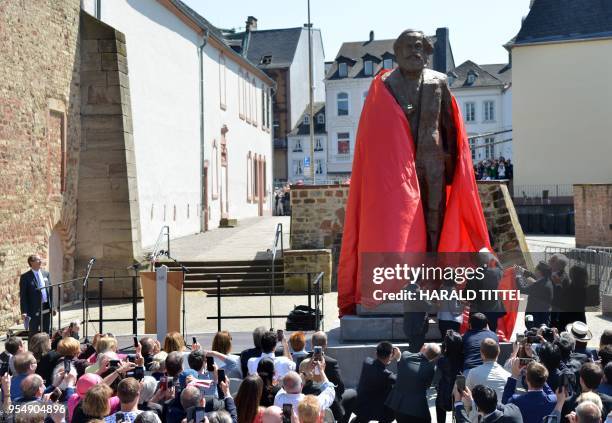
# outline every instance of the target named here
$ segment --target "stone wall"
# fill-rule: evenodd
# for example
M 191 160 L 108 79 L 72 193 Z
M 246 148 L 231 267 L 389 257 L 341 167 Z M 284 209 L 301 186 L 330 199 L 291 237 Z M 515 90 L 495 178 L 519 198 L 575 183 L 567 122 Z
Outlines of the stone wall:
M 333 267 L 332 272 L 332 286 L 336 287 L 336 270 L 340 251 L 344 220 L 345 208 L 348 196 L 349 185 L 296 185 L 291 187 L 291 223 L 290 244 L 293 249 L 319 249 L 323 248 L 331 250 Z
M 81 39 L 81 92 L 82 128 L 81 159 L 79 169 L 79 176 L 77 245 L 79 269 L 83 269 L 90 257 L 98 258 L 91 275 L 105 275 L 126 269 L 140 254 L 140 228 L 133 135 L 125 38 L 123 34 L 87 14 L 82 12 Z M 124 294 L 131 295 L 131 284 L 109 283 L 108 295 L 119 296 Z M 93 283 L 91 287 L 96 290 L 97 284 Z
M 312 273 L 324 272 L 322 283 L 323 283 L 323 292 L 328 293 L 331 291 L 332 255 L 331 250 L 327 249 L 293 250 L 285 250 L 283 254 L 285 279 L 284 282 L 285 291 L 290 292 L 307 292 L 308 286 L 308 274 L 290 274 L 293 273 L 307 272 Z M 311 276 L 311 283 L 314 283 L 315 274 Z
M 78 41 L 80 0 L 58 1 L 0 1 L 0 167 L 2 174 L 0 181 L 0 328 L 4 329 L 20 320 L 19 299 L 19 275 L 28 269 L 27 256 L 38 252 L 45 260 L 49 258 L 49 239 L 52 233 L 58 238 L 62 253 L 57 264 L 64 274 L 51 276 L 55 281 L 68 279 L 73 273 L 76 238 L 76 205 L 80 131 L 79 50 Z
M 478 181 L 477 183 L 481 202 L 488 229 L 492 239 L 490 241 L 501 262 L 506 266 L 513 264 L 518 264 L 524 267 L 533 268 L 533 264 L 523 232 L 507 186 L 504 182 L 494 181 Z
M 332 286 L 336 287 L 336 271 L 340 251 L 344 220 L 345 207 L 349 190 L 349 185 L 323 185 L 313 186 L 297 185 L 291 187 L 291 248 L 296 249 L 330 249 L 332 253 Z M 493 237 L 495 250 L 504 264 L 519 264 L 531 268 L 532 264 L 527 245 L 507 187 L 505 183 L 485 181 L 478 181 L 478 187 L 487 225 Z
M 574 188 L 575 225 L 576 247 L 581 248 L 589 246 L 601 246 L 612 247 L 612 184 L 576 184 Z

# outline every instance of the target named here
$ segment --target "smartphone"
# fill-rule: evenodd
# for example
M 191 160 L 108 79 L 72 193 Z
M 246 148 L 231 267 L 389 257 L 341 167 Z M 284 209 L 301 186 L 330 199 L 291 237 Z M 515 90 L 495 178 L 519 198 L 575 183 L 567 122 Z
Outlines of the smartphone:
M 124 422 L 125 420 L 125 418 L 123 412 L 118 411 L 120 412 L 115 413 L 115 420 L 117 423 Z
M 524 342 L 526 338 L 524 334 L 518 334 L 517 332 L 516 339 L 517 344 L 520 344 Z
M 321 346 L 315 346 L 314 349 L 313 356 L 313 360 L 318 361 L 322 361 L 322 355 L 323 355 Z
M 456 383 L 457 389 L 460 393 L 463 392 L 466 388 L 466 379 L 464 375 L 457 375 L 456 378 Z
M 532 358 L 519 358 L 519 361 L 520 365 L 525 366 L 529 364 L 531 362 L 535 360 Z
M 127 377 L 132 377 L 139 381 L 143 379 L 145 375 L 144 368 L 145 367 L 137 367 L 125 373 Z
M 527 335 L 527 343 L 533 344 L 535 343 L 539 343 L 539 339 L 538 336 L 533 335 L 529 335 L 528 337 Z
M 200 423 L 204 420 L 206 415 L 206 411 L 204 407 L 196 407 L 194 411 L 194 423 Z
M 284 330 L 280 329 L 278 329 L 277 332 L 277 339 L 280 343 L 284 338 Z
M 560 381 L 559 385 L 563 387 L 568 391 L 569 389 L 570 382 L 569 378 L 569 374 L 565 373 L 562 373 L 560 377 Z
M 114 369 L 118 369 L 120 365 L 120 360 L 110 360 L 109 363 L 109 368 Z
M 197 340 L 196 337 L 192 337 L 193 344 L 197 344 Z
M 136 359 L 136 354 L 128 354 L 127 356 L 127 360 L 132 363 L 135 363 Z
M 290 404 L 283 404 L 282 409 L 283 419 L 283 423 L 291 423 L 291 417 L 293 412 L 292 408 L 292 404 L 288 403 Z
M 217 386 L 217 390 L 218 396 L 221 400 L 222 399 L 224 398 L 224 394 L 222 389 L 220 385 L 220 383 L 225 381 L 225 373 L 224 369 L 219 369 L 218 371 Z
M 214 357 L 211 356 L 207 356 L 206 359 L 207 371 L 211 372 L 214 371 Z
M 168 388 L 168 377 L 166 376 L 162 376 L 159 381 L 159 389 L 162 390 L 167 390 Z
M 52 392 L 49 398 L 51 402 L 57 402 L 61 396 L 62 395 L 62 391 L 58 388 L 56 387 Z
M 63 365 L 64 365 L 64 369 L 65 373 L 69 373 L 71 369 L 71 360 L 67 358 L 64 358 Z
M 136 336 L 133 337 L 134 347 L 136 348 L 140 346 L 138 345 L 140 345 L 138 340 Z

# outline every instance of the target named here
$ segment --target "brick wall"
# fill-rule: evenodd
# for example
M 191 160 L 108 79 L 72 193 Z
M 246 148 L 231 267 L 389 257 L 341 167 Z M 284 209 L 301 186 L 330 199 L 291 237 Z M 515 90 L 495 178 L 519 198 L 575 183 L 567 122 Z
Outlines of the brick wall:
M 301 185 L 291 187 L 291 230 L 290 239 L 292 249 L 331 249 L 333 266 L 332 273 L 332 286 L 336 286 L 336 271 L 340 251 L 344 220 L 345 207 L 348 196 L 349 185 L 327 185 L 309 186 Z M 480 197 L 488 227 L 492 234 L 495 242 L 494 247 L 504 264 L 517 263 L 531 268 L 531 259 L 528 253 L 528 248 L 509 193 L 505 184 L 497 182 L 479 181 L 478 186 Z
M 601 246 L 612 247 L 612 184 L 581 184 L 574 186 L 575 227 L 576 247 L 583 248 L 589 246 Z
M 38 253 L 45 258 L 49 256 L 49 238 L 54 229 L 59 236 L 64 253 L 63 275 L 54 279 L 66 279 L 74 272 L 74 265 L 77 177 L 80 130 L 79 54 L 78 39 L 80 0 L 58 1 L 0 1 L 0 167 L 2 174 L 0 181 L 0 328 L 6 328 L 19 320 L 19 275 L 28 269 L 26 259 L 29 254 Z
M 311 273 L 311 285 L 314 284 L 316 276 L 315 273 L 324 272 L 322 283 L 323 292 L 327 293 L 331 292 L 332 258 L 331 250 L 327 249 L 321 249 L 299 250 L 292 249 L 284 251 L 283 255 L 284 271 L 285 275 L 284 282 L 285 292 L 307 292 L 308 286 L 308 274 L 300 274 L 300 272 L 306 272 Z M 312 286 L 313 291 L 315 286 Z

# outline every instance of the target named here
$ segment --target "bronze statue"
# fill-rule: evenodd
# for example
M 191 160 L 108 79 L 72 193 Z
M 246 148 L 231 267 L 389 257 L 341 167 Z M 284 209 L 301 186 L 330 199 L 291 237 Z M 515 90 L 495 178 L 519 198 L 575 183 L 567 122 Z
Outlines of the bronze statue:
M 437 251 L 444 218 L 446 199 L 445 186 L 452 183 L 457 153 L 457 136 L 453 118 L 452 99 L 445 75 L 425 67 L 428 56 L 432 54 L 434 48 L 421 31 L 407 30 L 402 32 L 394 44 L 394 52 L 399 67 L 386 75 L 384 82 L 406 115 L 413 137 L 416 154 L 415 163 L 425 218 L 427 237 L 427 251 Z

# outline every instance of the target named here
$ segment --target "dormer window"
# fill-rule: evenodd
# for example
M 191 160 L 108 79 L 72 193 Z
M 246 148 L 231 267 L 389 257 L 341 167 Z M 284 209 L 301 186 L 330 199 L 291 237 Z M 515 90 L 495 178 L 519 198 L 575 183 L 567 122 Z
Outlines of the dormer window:
M 386 69 L 392 69 L 393 67 L 393 59 L 389 58 L 385 58 L 383 61 L 383 68 Z
M 272 56 L 270 55 L 265 55 L 261 57 L 260 64 L 265 65 L 271 64 L 272 58 Z
M 323 114 L 319 114 L 317 117 L 317 124 L 319 124 L 321 125 L 325 123 L 325 116 Z
M 473 71 L 470 71 L 467 76 L 467 84 L 470 85 L 474 84 L 478 75 Z
M 340 62 L 338 65 L 338 76 L 342 78 L 346 78 L 348 75 L 348 67 L 347 63 L 343 62 Z
M 304 117 L 303 122 L 304 125 L 309 125 L 310 121 L 309 116 L 307 113 Z
M 364 63 L 364 75 L 369 76 L 373 75 L 373 61 L 371 60 L 366 60 Z

